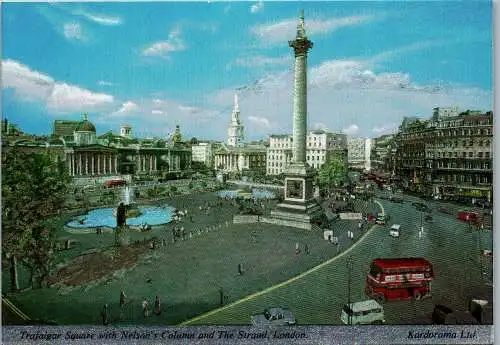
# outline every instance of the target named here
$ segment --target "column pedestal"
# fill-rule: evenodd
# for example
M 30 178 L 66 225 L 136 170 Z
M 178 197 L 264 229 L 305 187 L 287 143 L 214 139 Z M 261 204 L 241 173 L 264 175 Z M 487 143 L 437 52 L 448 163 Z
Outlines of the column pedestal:
M 313 194 L 313 181 L 316 174 L 314 170 L 305 164 L 296 163 L 288 166 L 284 169 L 285 179 L 284 201 L 278 204 L 275 209 L 271 211 L 271 218 L 266 220 L 270 223 L 310 230 L 313 230 L 313 225 L 316 221 L 320 221 L 324 216 L 323 208 L 316 201 Z

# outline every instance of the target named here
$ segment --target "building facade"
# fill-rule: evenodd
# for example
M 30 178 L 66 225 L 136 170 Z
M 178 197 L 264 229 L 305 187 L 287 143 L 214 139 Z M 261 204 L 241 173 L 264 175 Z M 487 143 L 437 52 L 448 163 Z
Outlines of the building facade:
M 312 168 L 319 169 L 326 162 L 334 156 L 339 155 L 347 164 L 347 138 L 345 134 L 331 133 L 323 131 L 313 131 L 308 133 L 306 140 L 306 161 Z M 267 160 L 266 175 L 279 175 L 283 173 L 286 166 L 292 162 L 292 149 L 293 139 L 292 135 L 285 134 L 283 135 L 270 135 L 269 140 L 269 146 L 267 150 Z
M 347 139 L 348 157 L 348 162 L 349 166 L 354 167 L 364 167 L 365 159 L 365 139 L 356 137 L 350 137 Z
M 189 170 L 191 166 L 191 150 L 179 145 L 171 144 L 158 147 L 143 146 L 140 139 L 132 139 L 124 138 L 119 135 L 115 136 L 109 132 L 102 138 L 97 138 L 95 126 L 87 118 L 85 113 L 82 121 L 67 121 L 55 120 L 53 133 L 50 137 L 36 136 L 14 139 L 6 138 L 2 141 L 3 151 L 16 150 L 23 152 L 45 152 L 51 154 L 59 160 L 64 162 L 70 175 L 76 181 L 81 180 L 110 178 L 122 175 L 147 175 L 158 176 L 164 173 L 175 173 Z
M 223 144 L 215 151 L 214 159 L 215 169 L 227 173 L 242 173 L 248 170 L 265 173 L 266 165 L 266 148 L 262 146 L 257 146 L 247 145 L 244 147 L 238 147 L 228 146 Z
M 396 171 L 405 188 L 431 196 L 444 199 L 468 201 L 483 199 L 491 201 L 493 184 L 493 112 L 477 115 L 477 112 L 466 112 L 457 116 L 425 121 L 420 120 L 410 125 L 407 130 L 399 133 L 396 137 L 397 152 L 396 157 Z
M 387 134 L 373 139 L 371 154 L 371 159 L 372 169 L 387 172 L 393 172 L 395 168 L 395 155 L 396 151 L 395 138 L 395 134 Z
M 204 164 L 210 168 L 214 168 L 214 144 L 207 142 L 202 142 L 191 146 L 192 154 L 192 162 L 199 162 Z

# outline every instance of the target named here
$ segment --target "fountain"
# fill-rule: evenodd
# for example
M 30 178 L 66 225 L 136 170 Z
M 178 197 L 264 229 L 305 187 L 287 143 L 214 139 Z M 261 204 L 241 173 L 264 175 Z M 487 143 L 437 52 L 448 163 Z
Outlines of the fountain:
M 126 208 L 126 225 L 137 227 L 146 224 L 154 226 L 168 223 L 172 220 L 172 216 L 175 208 L 167 205 L 159 206 L 138 206 L 133 199 L 133 189 L 128 186 L 123 189 L 121 196 L 121 202 Z M 117 207 L 112 208 L 100 208 L 91 210 L 84 215 L 80 215 L 66 224 L 67 228 L 82 229 L 98 227 L 102 227 L 116 228 L 116 223 Z
M 131 187 L 127 186 L 122 190 L 122 201 L 126 209 L 126 218 L 133 218 L 137 217 L 141 214 L 140 210 L 132 199 L 133 199 L 132 194 L 133 191 Z M 114 215 L 116 218 L 116 210 L 115 208 Z

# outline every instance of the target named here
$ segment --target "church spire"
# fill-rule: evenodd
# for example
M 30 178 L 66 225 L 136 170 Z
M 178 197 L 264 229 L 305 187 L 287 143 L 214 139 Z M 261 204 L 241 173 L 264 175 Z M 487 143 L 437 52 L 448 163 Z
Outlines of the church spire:
M 234 111 L 239 113 L 238 99 L 238 95 L 236 92 L 234 95 Z
M 233 121 L 235 125 L 239 125 L 239 112 L 240 114 L 238 102 L 238 96 L 236 92 L 234 95 L 234 106 L 232 114 L 232 121 Z

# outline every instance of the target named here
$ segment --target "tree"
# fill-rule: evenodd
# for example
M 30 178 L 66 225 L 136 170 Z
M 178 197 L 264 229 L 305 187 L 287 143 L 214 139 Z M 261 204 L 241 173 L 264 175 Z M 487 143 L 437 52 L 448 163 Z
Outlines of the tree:
M 347 167 L 344 162 L 340 156 L 334 156 L 321 167 L 318 173 L 317 178 L 317 182 L 319 187 L 323 189 L 328 189 L 332 187 L 338 187 L 342 185 L 347 181 L 348 175 L 348 171 Z
M 31 269 L 31 281 L 34 286 L 36 281 L 40 286 L 49 275 L 54 253 L 55 237 L 55 230 L 46 219 L 57 213 L 63 204 L 71 179 L 65 168 L 64 162 L 54 160 L 47 153 L 24 153 L 12 150 L 3 155 L 2 166 L 2 245 L 4 255 L 10 262 L 12 288 L 14 291 L 19 289 L 17 273 L 17 264 L 19 259 Z

